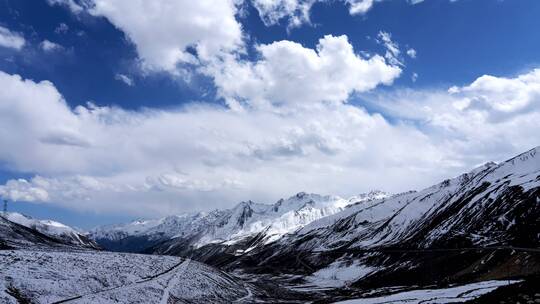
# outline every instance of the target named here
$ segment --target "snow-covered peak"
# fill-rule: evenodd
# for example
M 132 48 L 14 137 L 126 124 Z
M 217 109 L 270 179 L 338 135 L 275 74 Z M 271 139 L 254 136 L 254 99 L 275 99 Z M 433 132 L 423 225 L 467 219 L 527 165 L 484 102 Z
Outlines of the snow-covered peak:
M 60 236 L 73 233 L 79 233 L 78 231 L 68 226 L 58 222 L 50 220 L 39 220 L 19 213 L 11 212 L 6 213 L 6 218 L 11 221 L 23 226 L 37 230 L 42 233 L 55 236 Z
M 391 195 L 387 193 L 379 190 L 372 190 L 372 191 L 365 193 L 360 194 L 352 197 L 348 200 L 352 203 L 358 203 L 375 200 L 379 200 L 390 196 Z
M 135 220 L 131 222 L 123 224 L 119 224 L 102 226 L 92 229 L 89 233 L 94 239 L 107 238 L 113 240 L 123 238 L 129 236 L 141 234 L 145 233 L 152 228 L 156 227 L 164 219 L 154 219 L 144 220 Z
M 152 239 L 171 238 L 186 235 L 190 235 L 199 232 L 206 225 L 215 221 L 221 215 L 221 211 L 215 211 L 208 213 L 204 212 L 194 213 L 189 213 L 178 215 L 173 215 L 158 219 L 140 220 L 136 220 L 128 223 L 96 227 L 88 233 L 94 239 L 98 239 L 118 240 L 133 236 L 146 236 Z
M 262 239 L 267 243 L 275 241 L 285 234 L 291 233 L 314 221 L 326 216 L 336 213 L 355 203 L 386 197 L 388 195 L 380 191 L 373 191 L 346 199 L 336 196 L 300 192 L 288 198 L 279 200 L 273 204 L 264 204 L 251 201 L 243 201 L 230 209 L 170 216 L 161 219 L 151 220 L 138 220 L 127 224 L 99 227 L 91 231 L 90 236 L 97 240 L 119 241 L 132 236 L 143 236 L 151 240 L 166 240 L 180 238 L 179 241 L 189 239 L 191 244 L 198 247 L 213 243 L 234 244 L 244 239 L 263 233 Z
M 281 199 L 272 205 L 260 204 L 250 201 L 240 203 L 222 217 L 219 227 L 211 229 L 198 240 L 195 246 L 201 246 L 210 243 L 223 243 L 229 245 L 234 244 L 248 237 L 264 233 L 263 239 L 266 244 L 272 242 L 287 234 L 292 233 L 310 223 L 343 210 L 352 204 L 387 197 L 388 195 L 380 191 L 373 191 L 368 193 L 358 195 L 349 199 L 345 199 L 338 196 L 322 195 L 312 193 L 300 192 L 286 199 Z
M 248 212 L 261 213 L 266 212 L 269 210 L 270 206 L 266 204 L 257 203 L 250 200 L 246 201 L 241 202 L 230 210 L 234 213 L 240 212 L 240 213 L 244 212 Z
M 440 239 L 443 235 L 448 238 L 456 237 L 468 229 L 476 234 L 467 241 L 482 244 L 488 242 L 492 236 L 501 234 L 519 223 L 511 216 L 531 216 L 534 211 L 521 214 L 516 206 L 532 201 L 537 202 L 533 192 L 540 186 L 540 148 L 535 148 L 499 164 L 491 162 L 487 163 L 459 176 L 449 179 L 417 192 L 410 192 L 353 205 L 340 212 L 313 222 L 299 230 L 297 236 L 309 240 L 305 247 L 323 249 L 347 243 L 364 248 L 393 245 L 406 240 L 417 241 L 416 246 L 426 246 Z M 281 239 L 284 245 L 293 241 L 287 239 Z M 305 238 L 308 233 L 311 237 Z
M 327 195 L 325 196 L 312 193 L 300 192 L 286 199 L 281 199 L 276 202 L 273 206 L 273 211 L 277 213 L 282 214 L 291 211 L 297 211 L 303 208 L 308 207 L 321 207 L 334 204 L 337 202 L 345 204 L 344 200 L 337 196 L 331 196 Z
M 65 241 L 65 242 L 77 245 L 82 245 L 92 247 L 97 247 L 94 243 L 89 240 L 79 231 L 62 223 L 50 220 L 43 220 L 35 219 L 29 216 L 14 212 L 8 212 L 5 216 L 7 220 L 37 231 L 48 236 Z

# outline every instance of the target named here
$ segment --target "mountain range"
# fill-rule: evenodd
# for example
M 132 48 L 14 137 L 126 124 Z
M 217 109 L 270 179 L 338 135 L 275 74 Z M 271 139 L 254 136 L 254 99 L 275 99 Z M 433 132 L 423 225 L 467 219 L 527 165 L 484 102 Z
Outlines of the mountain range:
M 103 254 L 113 254 L 95 250 L 120 251 L 114 259 L 152 259 L 156 257 L 179 256 L 178 263 L 195 260 L 206 265 L 196 267 L 197 276 L 205 276 L 204 271 L 213 273 L 211 282 L 221 282 L 209 289 L 208 293 L 224 293 L 215 302 L 275 302 L 295 303 L 314 302 L 326 303 L 354 299 L 359 303 L 442 303 L 472 301 L 482 304 L 482 295 L 496 289 L 500 298 L 514 299 L 516 291 L 535 299 L 540 275 L 540 146 L 498 164 L 490 162 L 461 175 L 441 182 L 422 190 L 395 194 L 374 191 L 347 199 L 302 192 L 272 204 L 261 204 L 250 201 L 242 202 L 230 209 L 170 216 L 153 220 L 139 220 L 124 224 L 99 227 L 85 234 L 56 222 L 35 220 L 19 214 L 11 213 L 0 219 L 0 249 L 74 251 L 73 259 L 78 259 L 79 251 L 92 252 L 101 260 Z M 23 284 L 13 287 L 18 295 L 32 297 L 30 293 Z M 209 301 L 208 297 L 199 296 L 193 303 Z M 390 299 L 413 297 L 405 302 Z M 115 297 L 108 293 L 104 303 Z M 91 290 L 105 288 L 84 285 Z M 171 266 L 169 271 L 174 272 L 178 269 Z M 181 293 L 174 296 L 181 300 Z
M 345 199 L 335 196 L 325 196 L 301 192 L 287 199 L 281 199 L 273 204 L 263 204 L 250 201 L 242 202 L 230 209 L 170 216 L 155 220 L 139 220 L 124 224 L 101 227 L 92 230 L 88 235 L 105 248 L 109 250 L 139 252 L 158 251 L 163 254 L 170 254 L 185 248 L 196 249 L 211 245 L 237 248 L 239 244 L 269 244 L 279 239 L 285 235 L 291 233 L 312 222 L 322 218 L 339 212 L 355 203 L 370 201 L 387 197 L 386 193 L 379 191 L 374 191 Z M 252 247 L 240 246 L 242 251 L 249 251 Z

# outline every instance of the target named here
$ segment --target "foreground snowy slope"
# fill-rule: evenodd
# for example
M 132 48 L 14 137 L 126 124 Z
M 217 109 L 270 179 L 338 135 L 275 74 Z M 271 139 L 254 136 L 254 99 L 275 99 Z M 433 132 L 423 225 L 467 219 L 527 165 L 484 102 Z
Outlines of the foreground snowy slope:
M 230 303 L 240 300 L 249 302 L 250 296 L 255 288 L 218 270 L 190 260 L 176 257 L 99 252 L 95 251 L 74 251 L 70 252 L 34 250 L 0 250 L 0 303 L 54 303 L 59 302 L 82 303 Z
M 385 296 L 375 297 L 369 297 L 358 299 L 339 302 L 337 304 L 387 304 L 391 303 L 396 304 L 435 304 L 460 303 L 477 298 L 484 294 L 491 292 L 502 286 L 515 284 L 518 281 L 483 281 L 485 282 L 474 283 L 461 286 L 452 287 L 441 289 L 424 289 L 400 292 Z

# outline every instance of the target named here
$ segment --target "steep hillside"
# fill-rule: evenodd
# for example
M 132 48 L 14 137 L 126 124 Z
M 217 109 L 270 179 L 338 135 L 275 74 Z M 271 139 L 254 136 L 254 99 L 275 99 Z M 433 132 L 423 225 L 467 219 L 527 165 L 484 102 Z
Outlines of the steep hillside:
M 6 213 L 5 218 L 10 221 L 37 231 L 51 238 L 58 240 L 63 243 L 81 247 L 94 248 L 99 248 L 99 246 L 92 240 L 82 233 L 70 227 L 58 222 L 50 220 L 40 220 L 18 213 Z
M 0 250 L 5 249 L 28 248 L 35 248 L 52 247 L 56 248 L 69 247 L 69 245 L 61 240 L 42 233 L 34 229 L 26 227 L 10 221 L 1 216 L 0 217 Z
M 225 263 L 221 266 L 228 269 L 240 269 L 249 273 L 269 273 L 280 276 L 301 275 L 294 283 L 306 286 L 340 289 L 337 296 L 347 297 L 371 288 L 384 286 L 444 284 L 527 276 L 540 273 L 540 148 L 536 148 L 500 164 L 490 163 L 455 178 L 447 180 L 418 192 L 409 192 L 381 199 L 358 203 L 340 212 L 310 223 L 295 233 L 286 236 L 273 243 L 255 249 Z

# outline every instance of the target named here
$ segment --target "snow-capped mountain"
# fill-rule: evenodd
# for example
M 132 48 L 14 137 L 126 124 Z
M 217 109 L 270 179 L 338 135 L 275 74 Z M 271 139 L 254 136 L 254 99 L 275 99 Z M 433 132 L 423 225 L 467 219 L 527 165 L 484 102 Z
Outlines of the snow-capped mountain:
M 300 238 L 309 237 L 311 241 L 302 246 L 324 250 L 330 250 L 346 244 L 351 248 L 367 248 L 396 246 L 422 248 L 446 246 L 455 243 L 465 244 L 469 246 L 488 246 L 493 244 L 523 246 L 532 244 L 540 240 L 540 198 L 538 194 L 540 190 L 540 148 L 536 148 L 500 164 L 488 163 L 456 178 L 449 179 L 418 192 L 409 192 L 383 199 L 369 201 L 351 207 L 344 211 L 312 223 L 302 228 L 295 237 Z M 531 232 L 524 235 L 520 233 Z
M 301 303 L 318 301 L 323 303 L 354 299 L 359 303 L 388 303 L 404 298 L 407 303 L 461 302 L 474 299 L 501 286 L 501 293 L 527 292 L 527 297 L 536 296 L 540 267 L 540 146 L 500 164 L 488 163 L 469 172 L 421 190 L 392 195 L 376 192 L 345 199 L 333 196 L 301 193 L 269 205 L 248 201 L 226 210 L 172 216 L 155 220 L 141 220 L 122 225 L 103 227 L 93 230 L 91 236 L 113 249 L 192 257 L 213 267 L 176 257 L 102 252 L 91 250 L 74 250 L 57 238 L 70 228 L 47 229 L 39 226 L 52 224 L 23 217 L 13 219 L 28 227 L 0 218 L 0 251 L 5 270 L 0 277 L 0 285 L 4 284 L 5 294 L 0 293 L 0 300 L 34 300 L 44 302 L 71 300 L 105 303 L 137 299 L 145 303 L 169 301 L 240 303 Z M 64 288 L 50 288 L 59 280 Z M 504 285 L 512 285 L 510 291 L 502 290 Z M 28 248 L 32 250 L 1 250 Z M 31 273 L 28 277 L 17 275 Z M 62 269 L 67 264 L 68 272 Z
M 188 245 L 194 248 L 198 248 L 211 244 L 221 244 L 227 246 L 238 244 L 247 239 L 257 236 L 262 243 L 267 244 L 316 220 L 340 211 L 352 204 L 387 197 L 385 193 L 378 191 L 374 191 L 369 193 L 356 196 L 349 199 L 345 199 L 335 196 L 325 196 L 301 192 L 287 199 L 281 199 L 274 204 L 262 204 L 249 201 L 240 203 L 231 209 L 171 216 L 155 220 L 138 220 L 127 224 L 99 227 L 91 231 L 89 236 L 107 248 L 125 251 L 143 251 L 152 247 L 151 252 L 156 251 L 162 253 L 174 253 L 177 244 Z
M 30 247 L 42 245 L 47 245 L 54 244 L 54 240 L 34 230 L 18 224 L 12 222 L 6 219 L 2 216 L 0 216 L 0 250 L 7 249 L 23 247 Z
M 442 284 L 449 282 L 492 279 L 540 273 L 540 151 L 538 147 L 499 164 L 488 163 L 467 173 L 417 192 L 413 191 L 375 200 L 362 202 L 306 225 L 294 233 L 287 235 L 272 243 L 262 246 L 226 262 L 222 267 L 256 273 L 281 273 L 285 275 L 303 275 L 304 284 L 323 287 L 352 286 L 356 287 Z
M 8 220 L 31 229 L 35 229 L 41 233 L 53 238 L 60 240 L 68 244 L 86 247 L 95 248 L 99 247 L 96 243 L 84 235 L 84 233 L 80 232 L 73 228 L 58 222 L 50 220 L 38 220 L 26 215 L 14 212 L 8 212 L 5 216 Z
M 58 222 L 50 220 L 39 220 L 19 213 L 9 212 L 4 215 L 7 220 L 37 231 L 52 238 L 57 239 L 67 244 L 75 245 L 84 247 L 95 248 L 99 247 L 96 243 L 91 240 L 82 233 L 73 228 Z
M 358 196 L 348 199 L 344 199 L 337 196 L 324 196 L 301 192 L 287 199 L 281 199 L 272 205 L 254 203 L 250 201 L 241 203 L 218 219 L 216 227 L 204 235 L 197 243 L 198 247 L 208 244 L 215 243 L 234 244 L 248 237 L 264 232 L 264 243 L 270 243 L 278 239 L 285 234 L 290 233 L 314 221 L 342 210 L 349 205 L 353 203 L 385 197 L 385 193 L 378 191 Z
M 142 219 L 123 224 L 112 225 L 97 227 L 88 233 L 95 239 L 107 239 L 113 241 L 117 241 L 129 237 L 147 236 L 151 240 L 165 239 L 174 237 L 181 234 L 191 235 L 195 234 L 205 226 L 216 220 L 224 212 L 216 210 L 208 213 L 202 212 L 190 214 L 174 215 L 158 219 L 152 219 L 146 220 Z

